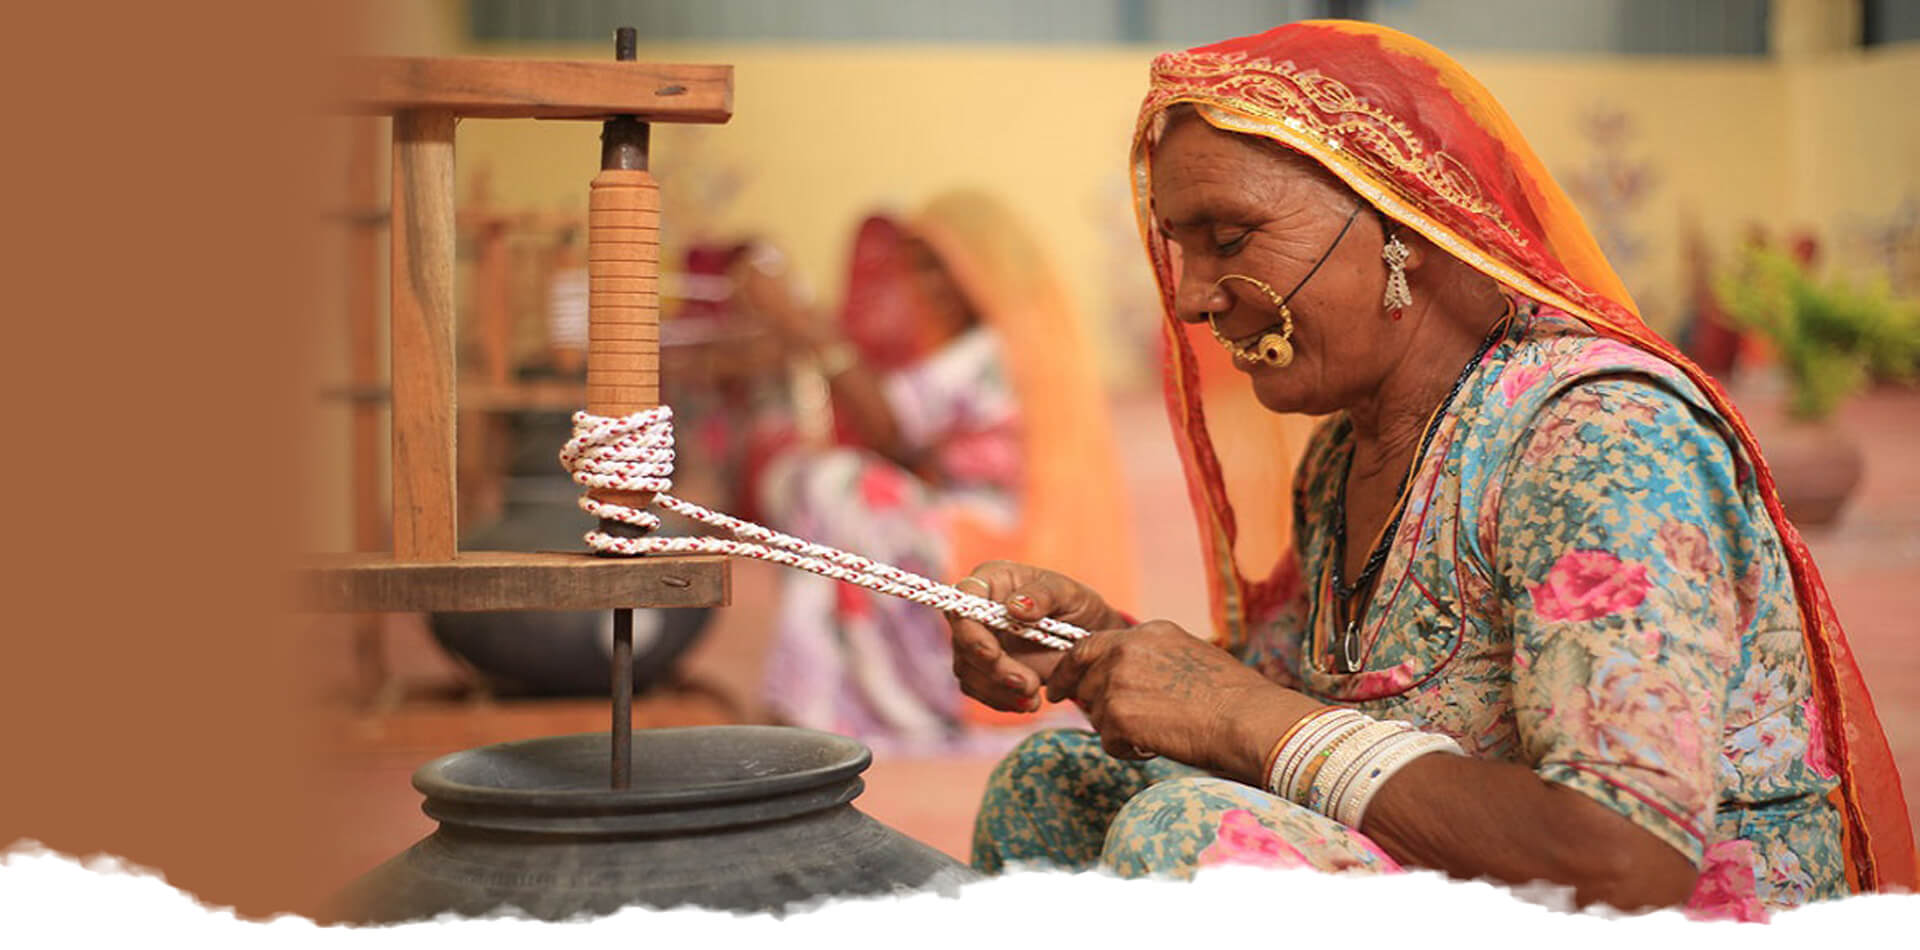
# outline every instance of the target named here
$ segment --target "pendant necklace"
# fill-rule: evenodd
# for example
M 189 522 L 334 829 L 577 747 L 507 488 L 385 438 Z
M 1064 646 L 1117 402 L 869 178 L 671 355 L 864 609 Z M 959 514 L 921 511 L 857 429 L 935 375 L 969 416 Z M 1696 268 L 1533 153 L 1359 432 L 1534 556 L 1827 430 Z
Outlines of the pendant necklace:
M 1429 417 L 1412 461 L 1402 477 L 1391 517 L 1378 536 L 1358 577 L 1349 584 L 1344 578 L 1347 526 L 1345 500 L 1347 479 L 1351 472 L 1353 453 L 1349 451 L 1344 472 L 1334 500 L 1334 549 L 1331 556 L 1331 587 L 1338 606 L 1338 626 L 1341 631 L 1337 658 L 1342 673 L 1358 673 L 1362 662 L 1360 629 L 1365 609 L 1356 610 L 1353 602 L 1356 596 L 1372 587 L 1383 566 L 1405 510 L 1412 481 L 1433 439 L 1437 424 L 1486 355 L 1509 328 L 1514 311 L 1512 299 L 1508 298 L 1506 311 L 1464 366 L 1444 398 Z

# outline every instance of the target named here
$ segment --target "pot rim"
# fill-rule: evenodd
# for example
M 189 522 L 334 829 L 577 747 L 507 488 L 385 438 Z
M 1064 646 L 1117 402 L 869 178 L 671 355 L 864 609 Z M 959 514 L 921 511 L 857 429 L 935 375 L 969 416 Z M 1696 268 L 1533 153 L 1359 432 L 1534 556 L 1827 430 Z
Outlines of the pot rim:
M 852 738 L 805 728 L 755 725 L 725 725 L 635 730 L 636 760 L 647 753 L 643 744 L 650 739 L 692 741 L 755 737 L 763 741 L 809 739 L 840 755 L 822 766 L 722 781 L 662 788 L 559 788 L 555 789 L 517 788 L 477 784 L 452 778 L 452 771 L 475 757 L 504 750 L 592 743 L 601 749 L 609 748 L 611 733 L 580 733 L 511 741 L 458 751 L 432 760 L 415 771 L 411 780 L 415 789 L 432 801 L 484 806 L 498 806 L 563 813 L 580 812 L 613 813 L 670 810 L 685 807 L 783 797 L 856 779 L 872 762 L 871 750 Z

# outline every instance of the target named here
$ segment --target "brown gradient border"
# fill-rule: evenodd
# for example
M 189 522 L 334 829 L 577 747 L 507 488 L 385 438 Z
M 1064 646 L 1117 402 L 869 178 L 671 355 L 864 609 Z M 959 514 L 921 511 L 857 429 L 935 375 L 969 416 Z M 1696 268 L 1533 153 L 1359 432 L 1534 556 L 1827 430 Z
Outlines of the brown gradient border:
M 106 852 L 156 870 L 205 901 L 254 917 L 316 906 L 309 859 L 325 834 L 309 820 L 311 748 L 281 571 L 301 544 L 303 473 L 312 470 L 295 412 L 311 395 L 303 335 L 320 320 L 315 243 L 332 168 L 316 118 L 321 56 L 343 50 L 358 4 L 243 0 L 191 0 L 167 3 L 29 4 L 10 11 L 8 140 L 4 325 L 4 476 L 0 691 L 0 848 L 26 837 L 74 857 Z

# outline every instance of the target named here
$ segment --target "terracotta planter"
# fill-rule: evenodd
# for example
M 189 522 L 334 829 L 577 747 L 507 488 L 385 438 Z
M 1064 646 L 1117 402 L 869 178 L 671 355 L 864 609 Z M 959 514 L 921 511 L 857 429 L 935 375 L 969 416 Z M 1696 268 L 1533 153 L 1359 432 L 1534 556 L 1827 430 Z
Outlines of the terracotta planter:
M 1837 521 L 1863 476 L 1863 454 L 1858 444 L 1842 429 L 1831 422 L 1801 422 L 1779 419 L 1760 434 L 1763 448 L 1772 471 L 1782 505 L 1795 526 L 1804 530 L 1829 526 Z

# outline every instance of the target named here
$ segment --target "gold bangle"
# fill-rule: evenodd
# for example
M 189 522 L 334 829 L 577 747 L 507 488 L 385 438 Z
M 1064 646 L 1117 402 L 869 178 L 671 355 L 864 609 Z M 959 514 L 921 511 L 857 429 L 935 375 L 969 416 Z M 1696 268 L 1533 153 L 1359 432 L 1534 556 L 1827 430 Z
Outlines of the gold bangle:
M 1298 718 L 1270 748 L 1264 759 L 1260 775 L 1268 791 L 1279 796 L 1284 793 L 1274 790 L 1275 781 L 1274 770 L 1281 752 L 1289 741 L 1310 721 L 1332 710 L 1337 707 L 1323 707 Z

